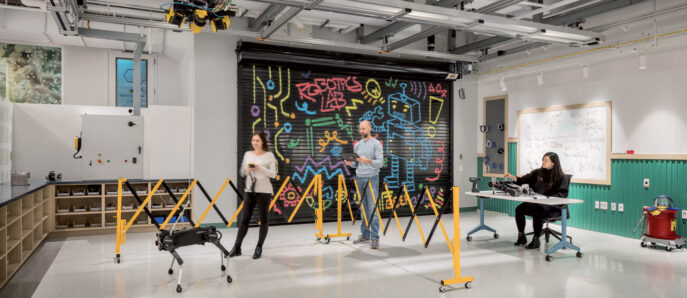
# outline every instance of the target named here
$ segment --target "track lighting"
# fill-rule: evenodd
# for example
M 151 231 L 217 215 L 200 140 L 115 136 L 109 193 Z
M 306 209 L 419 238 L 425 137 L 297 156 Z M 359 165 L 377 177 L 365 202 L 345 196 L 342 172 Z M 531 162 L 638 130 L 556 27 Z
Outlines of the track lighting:
M 644 70 L 647 69 L 647 63 L 646 56 L 644 52 L 641 52 L 639 56 L 639 65 L 638 69 L 640 70 Z
M 540 72 L 539 73 L 537 76 L 537 82 L 539 86 L 542 86 L 544 83 L 544 79 L 543 74 L 544 73 Z

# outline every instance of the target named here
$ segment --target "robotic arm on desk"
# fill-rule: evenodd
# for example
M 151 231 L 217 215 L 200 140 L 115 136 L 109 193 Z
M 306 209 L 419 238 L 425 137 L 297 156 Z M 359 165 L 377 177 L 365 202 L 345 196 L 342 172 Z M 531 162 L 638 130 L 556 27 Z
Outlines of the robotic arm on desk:
M 507 194 L 514 196 L 518 196 L 537 195 L 534 191 L 528 187 L 520 186 L 512 182 L 508 181 L 489 181 L 489 187 L 503 191 Z M 469 180 L 472 184 L 472 192 L 479 193 L 477 185 L 482 179 L 481 177 L 470 177 Z
M 520 196 L 535 195 L 534 191 L 528 187 L 523 187 L 511 182 L 505 181 L 489 181 L 489 187 L 495 188 L 503 191 L 508 194 L 512 196 Z

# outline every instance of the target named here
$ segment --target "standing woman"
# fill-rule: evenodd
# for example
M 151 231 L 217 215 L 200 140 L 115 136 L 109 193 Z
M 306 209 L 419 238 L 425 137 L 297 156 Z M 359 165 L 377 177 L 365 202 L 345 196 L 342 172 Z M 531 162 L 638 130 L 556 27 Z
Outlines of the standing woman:
M 564 174 L 561 167 L 559 158 L 557 154 L 553 152 L 547 152 L 542 159 L 542 167 L 534 170 L 528 174 L 521 177 L 517 177 L 508 173 L 504 177 L 513 179 L 515 183 L 519 185 L 526 184 L 536 193 L 551 197 L 555 197 L 568 198 L 569 183 Z M 533 217 L 533 229 L 534 231 L 532 241 L 525 247 L 528 249 L 535 249 L 540 247 L 540 239 L 544 219 L 549 217 L 560 216 L 561 212 L 558 208 L 552 206 L 532 203 L 522 203 L 516 209 L 516 213 L 515 217 L 518 230 L 518 238 L 514 245 L 519 246 L 527 244 L 527 239 L 524 232 L 526 223 L 525 215 Z
M 248 230 L 248 226 L 257 204 L 260 217 L 259 239 L 258 243 L 253 255 L 253 259 L 257 259 L 261 257 L 263 245 L 268 232 L 269 222 L 269 204 L 273 195 L 273 188 L 270 179 L 276 178 L 276 160 L 273 154 L 269 152 L 265 134 L 264 132 L 259 132 L 252 136 L 251 143 L 253 150 L 245 152 L 240 169 L 240 175 L 246 178 L 244 207 L 235 244 L 230 253 L 230 257 L 240 256 L 242 242 Z

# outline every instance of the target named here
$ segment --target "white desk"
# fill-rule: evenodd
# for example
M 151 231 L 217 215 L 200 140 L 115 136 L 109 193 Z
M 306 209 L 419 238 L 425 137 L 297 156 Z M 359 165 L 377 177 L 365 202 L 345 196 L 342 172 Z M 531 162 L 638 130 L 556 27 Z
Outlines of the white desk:
M 583 203 L 583 200 L 577 199 L 537 196 L 521 196 L 516 197 L 508 195 L 501 191 L 496 191 L 496 192 L 489 190 L 490 191 L 470 192 L 466 192 L 465 195 L 476 196 L 479 202 L 480 224 L 468 233 L 467 240 L 471 241 L 472 239 L 471 235 L 479 231 L 484 230 L 490 231 L 494 233 L 494 237 L 496 240 L 499 236 L 494 229 L 484 224 L 484 199 L 497 199 L 532 203 L 546 205 L 566 205 Z M 562 248 L 568 248 L 576 250 L 578 259 L 582 257 L 582 253 L 580 252 L 580 248 L 567 241 L 567 209 L 563 208 L 561 210 L 561 241 L 553 247 L 547 250 L 546 260 L 550 262 L 552 258 L 551 254 Z

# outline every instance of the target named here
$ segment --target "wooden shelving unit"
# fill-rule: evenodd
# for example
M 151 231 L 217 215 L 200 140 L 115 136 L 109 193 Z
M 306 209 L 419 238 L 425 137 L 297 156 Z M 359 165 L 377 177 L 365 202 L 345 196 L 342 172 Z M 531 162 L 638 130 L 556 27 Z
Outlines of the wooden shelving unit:
M 83 184 L 57 185 L 55 189 L 54 218 L 55 225 L 54 232 L 50 235 L 59 236 L 66 236 L 114 233 L 116 219 L 117 183 L 107 183 L 105 184 Z M 159 188 L 147 206 L 153 215 L 159 217 L 166 217 L 173 208 L 174 202 L 166 191 L 162 192 Z M 140 204 L 131 193 L 127 191 L 122 194 L 122 218 L 129 221 Z M 154 231 L 154 225 L 144 212 L 141 212 L 132 226 L 139 229 Z M 147 182 L 143 183 L 132 183 L 140 199 L 144 200 L 154 186 L 156 182 Z M 181 198 L 189 186 L 189 182 L 167 182 L 177 199 Z M 190 205 L 186 209 L 185 214 L 187 218 L 191 218 L 193 199 L 191 193 L 187 199 Z
M 117 183 L 91 184 L 66 184 L 48 185 L 5 206 L 0 209 L 0 289 L 5 284 L 43 241 L 48 235 L 60 237 L 65 236 L 103 234 L 115 234 L 116 210 L 106 210 L 110 207 L 116 207 L 117 193 Z M 175 205 L 167 192 L 157 192 L 147 205 L 153 216 L 166 217 Z M 155 226 L 143 211 L 132 226 L 132 231 L 155 231 Z M 123 210 L 122 217 L 128 220 L 133 216 L 138 204 L 132 194 L 124 194 L 122 200 L 124 206 L 131 206 L 131 209 Z M 143 201 L 156 182 L 144 182 L 142 183 L 132 183 L 137 190 L 139 196 Z M 189 182 L 166 182 L 173 190 L 175 195 L 179 200 L 189 186 Z M 184 213 L 188 218 L 192 218 L 193 195 L 187 198 L 189 205 Z
M 55 186 L 48 185 L 11 203 L 4 207 L 0 208 L 0 288 L 5 284 L 24 262 L 35 250 L 51 231 L 51 219 L 50 206 L 54 206 L 54 192 Z

